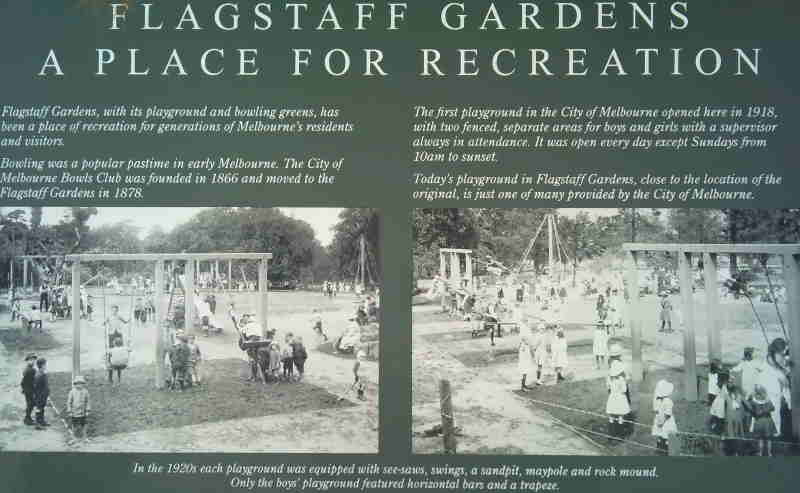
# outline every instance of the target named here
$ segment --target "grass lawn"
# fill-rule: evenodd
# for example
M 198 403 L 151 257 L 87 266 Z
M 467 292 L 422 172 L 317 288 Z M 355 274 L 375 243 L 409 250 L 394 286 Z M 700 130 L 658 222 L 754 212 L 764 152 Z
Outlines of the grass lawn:
M 0 341 L 9 351 L 30 352 L 44 351 L 58 348 L 62 345 L 46 330 L 32 329 L 29 334 L 26 329 L 16 328 L 7 328 L 5 329 L 0 329 Z
M 108 385 L 105 370 L 92 370 L 84 373 L 90 391 L 92 410 L 88 427 L 90 436 L 110 435 L 149 429 L 178 427 L 203 423 L 351 406 L 355 404 L 346 400 L 339 401 L 338 397 L 321 388 L 304 382 L 298 383 L 263 384 L 245 381 L 242 376 L 246 363 L 237 358 L 203 361 L 204 384 L 184 391 L 156 390 L 153 383 L 155 369 L 154 365 L 138 366 L 124 371 L 121 384 Z M 50 373 L 51 398 L 61 412 L 65 405 L 70 386 L 70 372 Z
M 584 432 L 588 436 L 605 447 L 614 455 L 641 456 L 657 455 L 655 450 L 637 444 L 655 447 L 655 438 L 650 434 L 654 416 L 652 408 L 653 390 L 658 380 L 665 379 L 674 384 L 674 414 L 679 432 L 710 435 L 708 427 L 709 409 L 705 401 L 707 393 L 707 366 L 697 368 L 700 376 L 699 401 L 691 402 L 684 399 L 684 372 L 679 368 L 668 368 L 651 371 L 641 385 L 639 413 L 631 420 L 646 426 L 628 425 L 626 442 L 605 438 L 594 433 Z M 539 387 L 527 393 L 519 393 L 522 397 L 559 405 L 568 408 L 584 410 L 594 414 L 589 414 L 538 403 L 531 403 L 536 407 L 543 409 L 556 418 L 570 425 L 597 433 L 607 434 L 608 426 L 605 410 L 607 391 L 604 378 L 579 381 L 570 381 L 556 385 Z M 680 455 L 707 456 L 723 456 L 721 439 L 711 436 L 681 435 Z M 798 453 L 784 445 L 774 444 L 774 455 L 792 455 Z M 748 441 L 745 446 L 755 444 Z

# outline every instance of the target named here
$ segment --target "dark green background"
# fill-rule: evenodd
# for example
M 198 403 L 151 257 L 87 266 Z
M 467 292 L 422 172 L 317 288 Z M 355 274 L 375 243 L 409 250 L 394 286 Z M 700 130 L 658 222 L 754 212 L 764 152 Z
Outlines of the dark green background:
M 412 105 L 548 106 L 610 104 L 661 106 L 776 104 L 783 124 L 767 151 L 717 152 L 536 152 L 507 154 L 502 167 L 482 169 L 482 174 L 545 171 L 561 173 L 594 170 L 623 173 L 710 171 L 746 174 L 768 170 L 785 176 L 787 184 L 759 197 L 757 207 L 796 207 L 798 103 L 798 3 L 793 1 L 754 2 L 741 0 L 690 1 L 690 27 L 687 31 L 667 32 L 661 21 L 653 32 L 621 29 L 603 33 L 586 28 L 573 31 L 477 32 L 477 16 L 464 32 L 446 32 L 438 25 L 438 9 L 446 2 L 409 0 L 407 19 L 400 31 L 384 32 L 378 8 L 373 29 L 363 32 L 289 32 L 279 19 L 273 31 L 222 33 L 210 28 L 202 32 L 108 32 L 108 12 L 78 8 L 79 0 L 0 1 L 0 104 L 84 104 L 193 105 L 341 106 L 344 119 L 355 121 L 357 130 L 347 137 L 247 137 L 71 138 L 69 148 L 36 153 L 37 158 L 60 157 L 170 158 L 178 155 L 187 158 L 234 154 L 257 159 L 297 153 L 345 158 L 346 168 L 337 185 L 298 192 L 294 187 L 239 187 L 234 195 L 209 186 L 155 188 L 147 201 L 109 205 L 209 206 L 213 205 L 379 207 L 383 210 L 384 308 L 381 385 L 381 456 L 286 456 L 146 455 L 0 454 L 0 474 L 11 492 L 70 491 L 224 491 L 224 482 L 197 477 L 154 478 L 129 474 L 133 462 L 190 460 L 201 464 L 235 460 L 241 463 L 289 462 L 494 464 L 650 464 L 651 459 L 558 457 L 412 457 L 410 453 L 410 332 L 409 289 L 411 278 L 409 208 L 431 204 L 410 202 L 410 126 Z M 603 77 L 597 74 L 576 78 L 528 78 L 522 68 L 519 76 L 505 79 L 484 72 L 480 77 L 424 80 L 417 76 L 416 49 L 497 48 L 515 48 L 522 53 L 529 48 L 587 48 L 605 53 L 611 48 L 668 47 L 763 48 L 760 77 Z M 657 490 L 788 491 L 793 488 L 798 459 L 665 459 L 658 460 L 661 479 L 648 482 L 563 482 L 562 490 L 579 491 Z M 137 47 L 158 66 L 172 47 L 183 49 L 190 71 L 200 51 L 209 48 L 260 48 L 261 75 L 253 78 L 187 76 L 126 78 L 123 63 L 107 78 L 92 77 L 95 47 L 114 48 L 120 57 L 128 47 Z M 302 78 L 289 77 L 290 48 L 383 48 L 390 77 L 369 79 L 358 76 L 332 78 L 319 71 Z M 65 77 L 40 79 L 36 75 L 49 49 L 57 48 Z M 200 14 L 219 2 L 197 0 L 192 3 Z M 467 1 L 471 13 L 480 13 L 486 1 Z M 606 207 L 618 205 L 596 202 L 572 205 Z M 346 13 L 350 1 L 337 1 L 337 8 Z M 176 8 L 159 7 L 176 20 Z M 513 2 L 497 1 L 509 13 Z M 185 1 L 155 3 L 183 6 Z M 436 206 L 468 205 L 438 202 Z M 623 24 L 628 10 L 620 8 Z M 718 207 L 733 204 L 693 204 Z M 493 202 L 481 206 L 513 205 Z M 350 26 L 349 14 L 341 19 Z

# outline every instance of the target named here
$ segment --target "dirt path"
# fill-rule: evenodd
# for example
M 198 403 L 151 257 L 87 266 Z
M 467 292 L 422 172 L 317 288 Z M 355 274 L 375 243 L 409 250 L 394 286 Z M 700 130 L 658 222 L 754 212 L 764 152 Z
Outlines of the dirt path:
M 367 381 L 367 400 L 362 402 L 349 395 L 348 399 L 358 405 L 350 408 L 322 410 L 200 424 L 170 429 L 153 429 L 93 438 L 90 443 L 68 444 L 69 434 L 51 410 L 47 411 L 52 427 L 40 431 L 22 424 L 24 398 L 18 390 L 24 353 L 0 345 L 0 450 L 51 451 L 70 450 L 136 452 L 207 451 L 232 452 L 266 452 L 373 453 L 378 452 L 378 362 L 362 362 L 361 374 Z M 351 386 L 353 361 L 316 351 L 316 339 L 310 324 L 312 308 L 321 308 L 329 336 L 336 336 L 343 331 L 353 310 L 354 295 L 329 299 L 318 293 L 298 292 L 275 292 L 269 296 L 269 322 L 281 337 L 290 331 L 302 337 L 309 353 L 305 381 L 340 396 Z M 58 321 L 54 323 L 45 322 L 45 328 L 62 346 L 37 352 L 48 359 L 49 372 L 72 371 L 72 337 L 70 321 Z M 102 368 L 105 347 L 101 308 L 95 304 L 95 322 L 83 323 L 81 333 L 82 369 Z M 232 327 L 226 326 L 224 334 L 197 338 L 205 359 L 246 358 L 237 345 L 237 338 Z M 154 360 L 155 330 L 151 326 L 131 329 L 134 365 L 151 364 Z M 124 317 L 128 319 L 125 297 L 108 297 L 106 309 L 110 312 L 109 303 L 119 303 Z M 237 301 L 237 310 L 250 310 L 250 296 L 244 294 Z M 7 329 L 8 320 L 7 312 L 0 314 L 0 330 Z M 217 308 L 218 314 L 226 311 L 224 296 Z

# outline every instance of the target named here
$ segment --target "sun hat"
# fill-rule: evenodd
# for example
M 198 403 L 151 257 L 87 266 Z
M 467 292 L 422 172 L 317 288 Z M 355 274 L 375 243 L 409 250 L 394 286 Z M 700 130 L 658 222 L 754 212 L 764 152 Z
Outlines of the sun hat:
M 609 355 L 613 357 L 620 356 L 622 355 L 622 348 L 619 344 L 615 343 L 609 347 Z
M 37 360 L 38 358 L 38 356 L 34 353 L 30 353 L 25 357 L 24 361 Z
M 657 382 L 654 393 L 656 397 L 667 397 L 671 395 L 674 389 L 674 385 L 670 382 L 666 380 L 661 380 Z
M 624 366 L 618 361 L 614 361 L 611 366 L 609 371 L 609 375 L 613 377 L 621 374 L 624 373 Z
M 73 384 L 85 384 L 86 382 L 83 376 L 77 375 L 73 380 Z

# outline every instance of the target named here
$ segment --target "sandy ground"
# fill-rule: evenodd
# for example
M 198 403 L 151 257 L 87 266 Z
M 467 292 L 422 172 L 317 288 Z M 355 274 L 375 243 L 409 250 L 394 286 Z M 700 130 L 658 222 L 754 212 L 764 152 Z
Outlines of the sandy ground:
M 456 425 L 462 429 L 458 444 L 458 453 L 577 455 L 609 454 L 609 450 L 599 445 L 587 435 L 570 429 L 549 414 L 547 405 L 534 405 L 514 393 L 520 386 L 516 357 L 507 356 L 515 353 L 519 343 L 519 335 L 515 334 L 496 340 L 496 347 L 491 347 L 488 337 L 474 338 L 463 336 L 471 330 L 469 322 L 458 321 L 442 313 L 438 303 L 427 302 L 421 295 L 412 307 L 413 341 L 413 423 L 415 435 L 413 446 L 415 453 L 442 453 L 442 437 L 424 438 L 420 432 L 440 422 L 438 383 L 440 379 L 449 379 L 452 386 Z M 643 316 L 643 356 L 645 368 L 682 367 L 683 330 L 680 312 L 674 318 L 675 333 L 658 333 L 658 299 L 654 296 L 641 297 L 641 312 Z M 748 302 L 727 297 L 722 299 L 720 308 L 723 315 L 722 346 L 724 363 L 734 364 L 740 359 L 744 346 L 756 346 L 756 358 L 764 357 L 766 342 Z M 591 344 L 596 299 L 572 294 L 565 305 L 559 308 L 555 318 L 570 325 L 566 335 L 569 346 Z M 571 379 L 594 379 L 605 376 L 605 370 L 597 370 L 590 346 L 587 351 L 577 351 L 580 355 L 571 358 L 565 375 Z M 699 364 L 707 363 L 707 315 L 704 308 L 704 294 L 700 291 L 694 297 L 697 359 Z M 773 304 L 755 303 L 759 315 L 767 324 L 767 338 L 781 337 Z M 555 385 L 554 376 L 545 374 L 544 385 Z M 621 339 L 629 338 L 629 331 L 624 328 L 615 335 Z M 586 409 L 601 408 L 603 403 L 587 403 Z M 535 316 L 544 315 L 529 307 L 525 313 Z M 680 298 L 672 297 L 673 307 L 680 307 Z M 626 349 L 622 358 L 631 361 L 630 352 Z M 492 360 L 505 353 L 501 360 Z M 526 395 L 535 396 L 535 390 Z
M 42 451 L 131 452 L 255 452 L 378 453 L 378 395 L 379 367 L 376 362 L 362 362 L 361 374 L 367 381 L 367 401 L 358 401 L 352 393 L 347 398 L 358 405 L 345 409 L 330 409 L 304 412 L 293 415 L 276 415 L 201 424 L 169 429 L 154 429 L 92 438 L 89 442 L 71 443 L 69 433 L 50 408 L 47 417 L 53 425 L 44 431 L 23 425 L 24 398 L 19 389 L 24 353 L 31 349 L 8 348 L 0 343 L 0 450 Z M 331 300 L 320 293 L 300 292 L 271 292 L 269 298 L 269 326 L 278 329 L 279 336 L 290 331 L 303 337 L 310 357 L 306 365 L 306 381 L 323 388 L 335 395 L 343 395 L 351 385 L 353 361 L 315 351 L 317 341 L 310 322 L 312 309 L 321 308 L 329 337 L 337 336 L 344 330 L 353 311 L 355 296 L 344 294 Z M 98 300 L 95 304 L 94 322 L 83 322 L 81 330 L 81 369 L 102 368 L 104 348 L 103 303 Z M 57 348 L 36 352 L 47 358 L 49 372 L 72 371 L 72 336 L 71 321 L 45 322 L 44 327 L 61 345 Z M 234 328 L 226 321 L 225 333 L 207 338 L 200 336 L 198 342 L 205 359 L 236 358 L 247 359 L 238 346 Z M 130 333 L 133 348 L 132 365 L 150 364 L 155 360 L 155 327 L 133 327 Z M 108 296 L 105 309 L 109 315 L 111 304 L 120 304 L 123 318 L 130 317 L 130 296 Z M 255 311 L 256 295 L 234 294 L 238 312 Z M 228 295 L 217 295 L 219 315 L 227 311 Z M 0 330 L 7 330 L 11 324 L 5 310 L 0 316 Z

